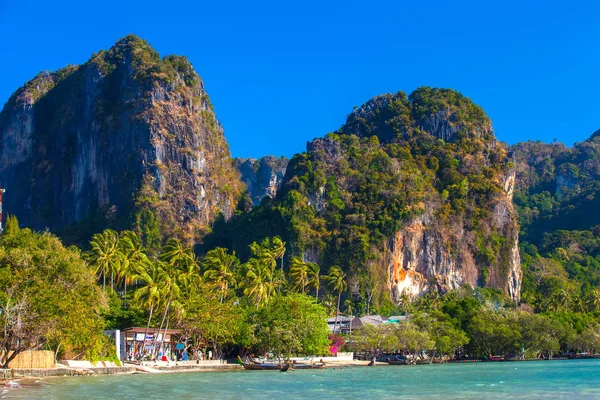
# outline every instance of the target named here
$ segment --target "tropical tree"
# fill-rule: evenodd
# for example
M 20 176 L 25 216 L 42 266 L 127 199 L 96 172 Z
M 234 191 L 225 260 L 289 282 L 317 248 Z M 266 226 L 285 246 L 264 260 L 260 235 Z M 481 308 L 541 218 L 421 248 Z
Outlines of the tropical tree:
M 102 275 L 103 283 L 103 290 L 106 290 L 106 275 L 110 272 L 111 278 L 111 290 L 113 290 L 114 279 L 114 275 L 119 273 L 121 258 L 121 254 L 119 248 L 119 235 L 114 230 L 108 229 L 100 234 L 94 234 L 90 243 L 91 247 L 90 264 L 96 268 L 97 275 Z
M 570 295 L 568 291 L 565 289 L 561 289 L 559 290 L 553 294 L 553 301 L 556 305 L 558 307 L 564 307 L 565 312 L 568 312 L 569 308 Z
M 159 348 L 162 348 L 163 343 L 170 321 L 170 312 L 171 310 L 182 316 L 185 312 L 180 296 L 182 287 L 186 287 L 191 290 L 194 282 L 194 278 L 199 276 L 198 271 L 198 266 L 192 249 L 188 247 L 184 247 L 180 241 L 175 239 L 169 238 L 161 252 L 159 259 L 160 265 L 158 278 L 160 292 L 164 302 L 164 307 L 160 325 L 159 332 L 165 327 L 165 332 L 162 336 Z M 158 349 L 155 344 L 155 351 Z
M 219 289 L 221 293 L 220 298 L 220 303 L 223 303 L 224 297 L 229 287 L 235 285 L 235 278 L 234 271 L 239 265 L 239 261 L 234 252 L 230 255 L 225 248 L 218 247 L 208 252 L 207 253 L 202 264 L 204 269 L 204 277 L 206 282 Z
M 489 310 L 482 310 L 473 317 L 469 327 L 469 333 L 473 339 L 472 344 L 480 354 L 489 357 L 499 354 L 505 356 L 512 352 L 519 350 L 519 344 L 521 341 L 521 334 L 516 319 L 513 315 L 503 313 Z
M 529 353 L 535 355 L 539 353 L 547 354 L 550 360 L 554 354 L 560 350 L 560 340 L 564 334 L 564 329 L 561 322 L 551 320 L 547 317 L 539 314 L 531 314 L 522 312 L 517 315 L 517 322 L 519 327 L 521 342 L 522 357 Z
M 263 351 L 273 351 L 276 355 L 288 357 L 295 353 L 314 354 L 328 354 L 328 339 L 329 331 L 327 326 L 325 309 L 310 296 L 294 293 L 287 295 L 274 295 L 272 300 L 263 308 L 257 311 L 257 318 L 260 323 L 255 325 L 256 329 L 255 335 L 259 349 Z
M 413 322 L 403 322 L 405 323 L 398 324 L 394 326 L 393 333 L 397 339 L 397 344 L 398 348 L 408 351 L 412 356 L 413 360 L 417 358 L 418 354 L 422 351 L 430 350 L 435 348 L 435 343 L 431 338 L 428 331 L 419 329 Z
M 573 312 L 585 313 L 587 310 L 587 305 L 585 299 L 580 296 L 576 295 L 572 297 L 571 302 L 571 308 Z
M 280 259 L 280 270 L 279 279 L 278 292 L 280 292 L 281 286 L 284 282 L 283 267 L 283 262 L 284 256 L 286 249 L 286 243 L 282 241 L 279 236 L 275 236 L 272 241 L 271 251 L 275 260 Z
M 162 300 L 162 294 L 160 289 L 161 263 L 157 261 L 155 262 L 149 262 L 144 264 L 143 267 L 138 268 L 136 278 L 144 282 L 144 285 L 136 290 L 134 294 L 134 301 L 149 312 L 148 320 L 145 331 L 144 340 L 147 336 L 154 312 L 158 307 Z
M 0 366 L 7 368 L 10 362 L 23 351 L 46 348 L 52 350 L 57 354 L 61 351 L 68 352 L 70 357 L 85 357 L 91 360 L 97 359 L 102 348 L 102 339 L 103 321 L 100 315 L 101 309 L 106 306 L 106 295 L 96 284 L 94 270 L 83 260 L 79 251 L 73 247 L 65 248 L 58 238 L 49 233 L 36 233 L 26 228 L 3 235 L 0 244 Z
M 353 348 L 357 351 L 368 353 L 371 359 L 370 366 L 375 365 L 375 361 L 378 355 L 386 352 L 390 352 L 398 348 L 398 341 L 396 335 L 394 335 L 394 327 L 391 325 L 381 325 L 377 326 L 368 324 L 356 332 L 350 345 Z
M 337 327 L 337 324 L 340 307 L 341 296 L 343 292 L 347 290 L 346 275 L 339 266 L 332 266 L 329 270 L 329 274 L 325 278 L 331 290 L 338 295 L 336 313 L 335 321 L 334 326 L 334 331 Z
M 571 346 L 581 351 L 589 352 L 594 355 L 600 348 L 600 324 L 596 323 L 587 327 L 581 334 L 575 336 L 574 340 L 572 341 Z
M 252 298 L 257 309 L 263 304 L 267 303 L 271 295 L 273 288 L 273 283 L 272 276 L 273 272 L 269 264 L 267 264 L 256 258 L 252 258 L 245 264 L 246 274 L 244 282 L 244 295 Z
M 291 262 L 289 274 L 294 281 L 294 290 L 300 291 L 303 294 L 305 294 L 307 285 L 308 285 L 309 281 L 310 268 L 308 264 L 299 258 L 297 257 L 292 257 Z
M 124 288 L 124 297 L 126 302 L 127 294 L 127 285 L 133 283 L 137 275 L 139 270 L 144 268 L 149 261 L 148 257 L 144 252 L 142 241 L 136 233 L 132 231 L 123 231 L 119 236 L 120 267 L 118 271 L 118 280 L 122 280 Z
M 353 303 L 352 299 L 348 298 L 344 303 L 344 304 L 346 308 L 346 313 L 349 319 L 349 333 L 351 336 L 352 332 L 352 318 L 354 310 L 353 307 Z
M 273 250 L 271 240 L 270 238 L 264 238 L 260 243 L 254 242 L 249 246 L 252 258 L 257 260 L 263 267 L 268 269 L 268 270 L 269 278 L 271 283 L 273 283 L 275 276 L 276 261 L 277 261 L 275 252 Z
M 320 280 L 320 267 L 317 263 L 311 262 L 307 262 L 308 270 L 308 286 L 315 289 L 315 297 L 318 301 L 319 298 Z
M 596 288 L 587 294 L 586 299 L 586 303 L 590 312 L 594 312 L 600 310 L 600 290 Z

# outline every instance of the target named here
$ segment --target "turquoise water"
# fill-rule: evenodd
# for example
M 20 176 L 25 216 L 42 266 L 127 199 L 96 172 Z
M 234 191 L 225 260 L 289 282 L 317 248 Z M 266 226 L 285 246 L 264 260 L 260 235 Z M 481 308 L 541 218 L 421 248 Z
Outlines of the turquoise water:
M 548 399 L 560 398 L 579 399 L 600 398 L 600 360 L 573 360 L 568 361 L 451 364 L 443 365 L 360 367 L 311 371 L 280 372 L 276 371 L 249 371 L 107 376 L 64 378 L 51 379 L 41 387 L 11 390 L 3 394 L 0 398 L 41 399 L 172 399 L 262 399 L 266 398 L 305 399 L 328 399 L 415 398 L 441 399 L 456 398 L 498 399 L 515 398 Z

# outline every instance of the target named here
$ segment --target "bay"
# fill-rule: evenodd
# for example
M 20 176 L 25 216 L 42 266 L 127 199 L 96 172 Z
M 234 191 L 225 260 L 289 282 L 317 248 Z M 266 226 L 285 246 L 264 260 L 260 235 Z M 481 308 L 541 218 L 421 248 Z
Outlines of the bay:
M 600 360 L 565 360 L 560 361 L 478 363 L 410 366 L 385 366 L 342 368 L 313 371 L 303 370 L 282 373 L 278 371 L 245 371 L 77 377 L 49 379 L 40 387 L 16 389 L 3 393 L 1 398 L 20 399 L 88 399 L 256 399 L 274 398 L 297 399 L 329 399 L 334 398 L 367 400 L 371 398 L 440 399 L 458 398 L 465 399 L 503 399 L 510 398 L 553 399 L 558 398 L 581 399 L 600 399 Z

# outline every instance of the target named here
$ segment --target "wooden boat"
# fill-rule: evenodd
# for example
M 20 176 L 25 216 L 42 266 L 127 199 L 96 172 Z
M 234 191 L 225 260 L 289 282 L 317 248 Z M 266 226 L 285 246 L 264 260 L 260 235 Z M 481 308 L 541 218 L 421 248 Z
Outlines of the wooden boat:
M 314 363 L 310 364 L 304 363 L 293 363 L 292 366 L 293 369 L 325 369 L 327 364 L 323 363 Z
M 247 370 L 273 370 L 286 371 L 290 368 L 288 364 L 282 364 L 265 362 L 249 361 L 243 361 L 238 355 L 238 363 L 243 366 Z
M 395 356 L 393 357 L 388 357 L 386 361 L 387 361 L 389 365 L 409 365 L 409 360 L 406 358 L 402 356 Z
M 425 359 L 419 359 L 415 360 L 415 364 L 418 365 L 431 364 L 433 360 L 432 358 L 429 358 Z

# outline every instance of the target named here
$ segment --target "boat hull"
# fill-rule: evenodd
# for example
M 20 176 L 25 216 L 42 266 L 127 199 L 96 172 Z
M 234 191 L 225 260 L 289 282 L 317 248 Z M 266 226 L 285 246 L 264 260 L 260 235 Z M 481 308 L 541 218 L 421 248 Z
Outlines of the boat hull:
M 319 363 L 317 364 L 294 364 L 293 363 L 292 368 L 297 369 L 325 369 L 326 367 L 327 366 L 323 363 Z

